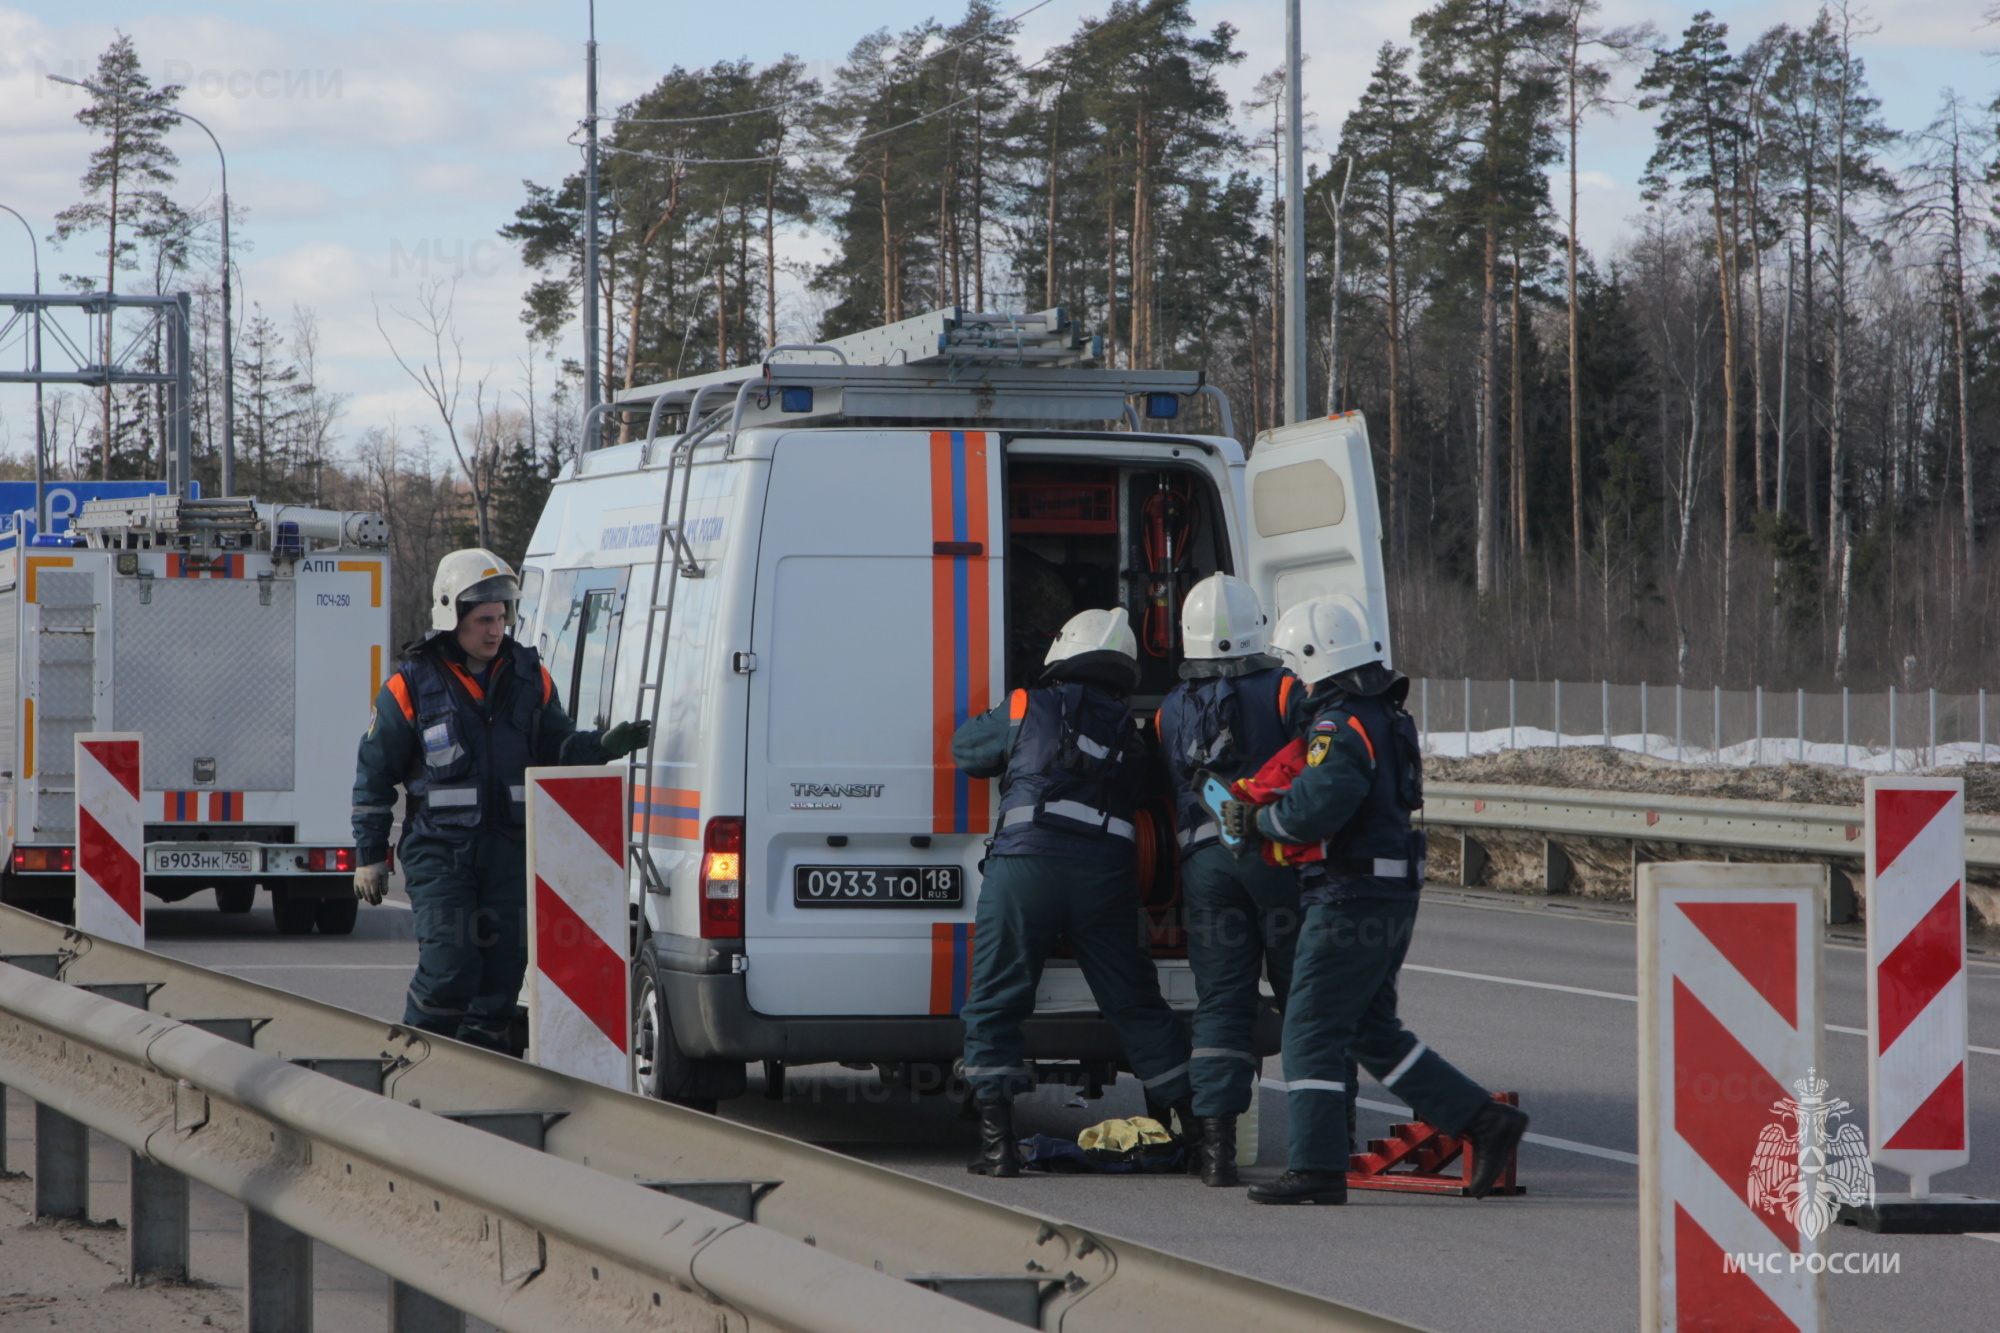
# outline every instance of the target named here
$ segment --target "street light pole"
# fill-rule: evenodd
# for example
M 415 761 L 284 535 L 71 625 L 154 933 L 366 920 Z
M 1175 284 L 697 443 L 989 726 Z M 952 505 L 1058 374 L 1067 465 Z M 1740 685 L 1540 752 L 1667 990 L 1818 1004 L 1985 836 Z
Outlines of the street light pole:
M 206 124 L 191 114 L 169 106 L 142 103 L 97 85 L 59 75 L 49 74 L 51 81 L 81 88 L 101 97 L 146 106 L 148 110 L 166 113 L 194 124 L 209 137 L 221 163 L 221 224 L 223 399 L 223 438 L 221 442 L 220 494 L 226 496 L 234 494 L 235 454 L 233 384 L 233 349 L 231 307 L 230 220 L 226 157 L 216 136 Z M 191 494 L 192 479 L 184 476 L 181 480 L 184 495 Z
M 597 45 L 595 40 L 594 1 L 589 5 L 589 34 L 586 47 L 586 158 L 584 214 L 584 303 L 583 320 L 586 422 L 601 399 L 597 359 L 599 345 L 598 222 Z M 579 449 L 587 451 L 594 447 L 593 441 L 587 438 L 579 442 Z
M 1304 420 L 1307 415 L 1307 345 L 1305 299 L 1305 261 L 1303 184 L 1302 49 L 1300 0 L 1287 0 L 1286 92 L 1288 141 L 1287 148 L 1284 253 L 1284 418 L 1287 423 Z
M 36 530 L 38 535 L 47 531 L 45 462 L 47 446 L 42 384 L 38 378 L 35 387 L 37 445 L 35 467 L 36 499 Z M 30 240 L 34 290 L 37 296 L 41 295 L 38 243 L 32 227 L 18 211 L 1 203 L 0 209 L 12 214 L 23 226 Z M 42 371 L 42 310 L 38 307 L 35 313 L 34 342 L 34 372 L 39 377 Z M 17 534 L 17 543 L 23 538 Z

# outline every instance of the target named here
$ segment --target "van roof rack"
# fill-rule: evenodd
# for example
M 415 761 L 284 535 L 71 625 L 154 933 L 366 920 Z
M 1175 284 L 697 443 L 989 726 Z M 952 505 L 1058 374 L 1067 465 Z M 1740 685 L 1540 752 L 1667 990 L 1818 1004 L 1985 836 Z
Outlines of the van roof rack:
M 662 413 L 705 412 L 728 405 L 732 389 L 737 402 L 731 433 L 746 415 L 794 420 L 804 417 L 903 418 L 992 423 L 1009 420 L 1102 421 L 1131 416 L 1131 399 L 1141 396 L 1206 394 L 1217 399 L 1224 422 L 1230 422 L 1226 399 L 1197 372 L 1101 369 L 1104 341 L 1060 307 L 1029 314 L 973 313 L 949 306 L 908 320 L 814 344 L 784 344 L 772 348 L 756 363 L 618 392 L 604 410 L 652 409 L 653 425 Z M 786 388 L 813 391 L 787 401 Z

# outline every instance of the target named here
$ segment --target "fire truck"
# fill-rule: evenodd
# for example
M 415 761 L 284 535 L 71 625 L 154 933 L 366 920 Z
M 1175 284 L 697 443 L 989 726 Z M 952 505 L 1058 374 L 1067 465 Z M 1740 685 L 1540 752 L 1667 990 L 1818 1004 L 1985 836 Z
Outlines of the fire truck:
M 68 920 L 74 901 L 75 736 L 91 731 L 141 733 L 145 889 L 161 901 L 179 902 L 209 889 L 222 912 L 247 913 L 264 886 L 280 933 L 349 934 L 357 921 L 349 815 L 353 750 L 389 664 L 389 529 L 379 514 L 258 503 L 250 498 L 195 499 L 158 495 L 86 501 L 65 533 L 31 536 L 22 522 L 0 537 L 0 816 L 6 841 L 0 900 Z
M 892 1083 L 941 1093 L 960 1048 L 982 859 L 994 828 L 998 786 L 954 769 L 950 741 L 959 723 L 1037 681 L 1050 640 L 1074 611 L 1124 605 L 1140 635 L 1142 680 L 1131 704 L 1150 741 L 1155 708 L 1180 677 L 1179 603 L 1197 580 L 1221 570 L 1249 579 L 1273 614 L 1314 595 L 1350 591 L 1388 625 L 1375 486 L 1364 419 L 1351 412 L 1267 431 L 1246 459 L 1221 392 L 1195 372 L 1105 369 L 1098 340 L 1060 309 L 1014 316 L 948 309 L 811 348 L 778 348 L 758 363 L 620 393 L 635 439 L 580 455 L 557 481 L 524 559 L 521 638 L 538 646 L 569 712 L 585 728 L 636 714 L 654 719 L 654 746 L 630 758 L 636 1077 L 643 1092 L 699 1105 L 742 1092 L 748 1063 L 877 1065 Z M 1094 1089 L 1114 1078 L 1119 1051 L 1071 958 L 1046 968 L 1025 1037 L 1042 1078 Z M 1137 819 L 1139 886 L 1164 995 L 1182 1011 L 1196 1000 L 1180 924 L 1173 805 L 1159 773 Z M 1276 1011 L 1259 1024 L 1259 1050 L 1276 1050 Z M 1206 402 L 1219 432 L 1186 428 Z

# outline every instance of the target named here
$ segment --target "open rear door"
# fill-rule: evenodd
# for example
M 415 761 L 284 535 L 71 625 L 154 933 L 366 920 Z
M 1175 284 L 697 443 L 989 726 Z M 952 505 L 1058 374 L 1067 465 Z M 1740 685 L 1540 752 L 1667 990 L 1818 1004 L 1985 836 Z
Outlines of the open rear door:
M 1301 601 L 1336 592 L 1348 592 L 1366 605 L 1384 645 L 1386 661 L 1391 650 L 1379 507 L 1365 420 L 1357 411 L 1276 428 L 1259 436 L 1244 471 L 1244 505 L 1248 579 L 1262 597 L 1273 619 Z

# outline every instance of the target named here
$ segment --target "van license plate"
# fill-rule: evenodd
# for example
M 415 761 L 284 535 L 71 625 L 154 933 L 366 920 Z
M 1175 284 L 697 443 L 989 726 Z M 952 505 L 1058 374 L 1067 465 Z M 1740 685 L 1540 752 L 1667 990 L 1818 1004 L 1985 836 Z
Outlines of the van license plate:
M 157 873 L 253 873 L 252 849 L 240 847 L 183 848 L 151 847 L 146 850 L 147 871 Z
M 794 905 L 801 907 L 916 907 L 961 905 L 963 901 L 963 868 L 958 866 L 797 866 L 794 873 Z

